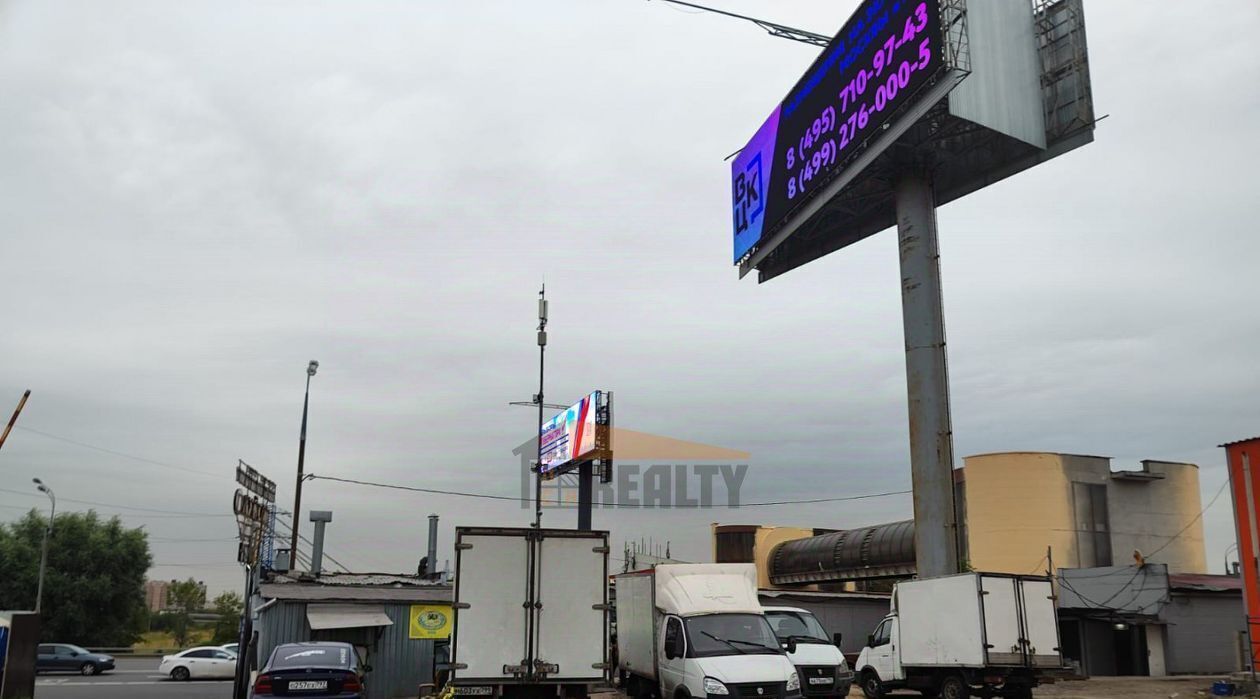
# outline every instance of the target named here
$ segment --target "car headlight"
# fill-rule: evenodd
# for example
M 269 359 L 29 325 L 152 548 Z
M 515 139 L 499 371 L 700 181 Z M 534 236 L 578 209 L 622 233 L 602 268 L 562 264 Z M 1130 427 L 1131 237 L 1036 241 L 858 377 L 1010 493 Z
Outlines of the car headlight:
M 703 688 L 706 694 L 725 695 L 729 695 L 729 690 L 722 682 L 710 677 L 705 677 L 703 680 Z
M 790 692 L 800 689 L 799 673 L 793 672 L 789 677 L 786 686 L 786 691 Z

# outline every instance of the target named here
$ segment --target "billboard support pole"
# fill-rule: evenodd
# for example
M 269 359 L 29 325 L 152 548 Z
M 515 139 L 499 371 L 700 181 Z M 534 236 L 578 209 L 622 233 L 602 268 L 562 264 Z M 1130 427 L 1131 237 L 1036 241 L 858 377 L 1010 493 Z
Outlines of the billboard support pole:
M 535 465 L 535 517 L 533 525 L 536 529 L 541 527 L 542 508 L 542 431 L 544 423 L 544 384 L 545 350 L 547 341 L 546 328 L 548 311 L 544 283 L 539 292 L 539 322 L 537 334 L 537 341 L 539 348 L 539 387 L 536 399 L 538 407 L 538 428 L 536 433 L 537 445 L 537 459 Z
M 578 520 L 577 529 L 581 531 L 592 531 L 593 472 L 593 462 L 588 460 L 581 463 L 578 467 Z
M 895 196 L 900 262 L 908 399 L 915 534 L 916 566 L 920 578 L 960 573 L 954 493 L 952 429 L 950 418 L 943 310 L 934 197 L 930 177 L 924 172 L 911 169 L 902 173 L 895 186 Z

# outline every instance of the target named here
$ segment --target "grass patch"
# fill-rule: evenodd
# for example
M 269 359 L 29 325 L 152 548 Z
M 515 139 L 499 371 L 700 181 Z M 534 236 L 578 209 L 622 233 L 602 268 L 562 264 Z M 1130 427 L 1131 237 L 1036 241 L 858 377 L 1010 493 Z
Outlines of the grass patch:
M 142 634 L 141 640 L 131 646 L 136 650 L 176 649 L 180 647 L 176 642 L 172 634 L 167 631 L 151 631 Z M 209 645 L 213 635 L 213 628 L 193 628 L 189 629 L 187 647 Z

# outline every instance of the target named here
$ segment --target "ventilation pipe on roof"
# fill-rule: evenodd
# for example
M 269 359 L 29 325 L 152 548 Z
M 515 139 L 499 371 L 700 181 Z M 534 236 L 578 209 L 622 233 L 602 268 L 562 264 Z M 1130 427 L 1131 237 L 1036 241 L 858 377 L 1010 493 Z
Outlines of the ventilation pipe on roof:
M 332 521 L 332 511 L 310 511 L 310 520 L 315 524 L 315 528 L 311 559 L 311 574 L 317 576 L 321 573 L 324 548 L 324 537 L 326 524 Z
M 427 559 L 428 565 L 425 573 L 434 578 L 437 569 L 436 557 L 437 549 L 438 525 L 439 517 L 437 514 L 431 514 L 427 517 L 429 521 Z

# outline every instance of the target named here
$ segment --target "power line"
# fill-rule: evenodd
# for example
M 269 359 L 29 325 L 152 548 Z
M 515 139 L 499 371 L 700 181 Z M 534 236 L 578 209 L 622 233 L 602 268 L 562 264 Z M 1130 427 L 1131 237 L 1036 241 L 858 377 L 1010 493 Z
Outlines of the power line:
M 326 546 L 322 556 L 345 572 L 350 573 L 350 569 L 348 568 L 328 553 Z M 287 523 L 278 515 L 275 520 L 278 525 L 283 525 L 291 534 L 292 530 L 291 524 Z M 314 546 L 313 542 L 308 539 L 299 532 L 299 540 L 309 545 Z M 295 555 L 300 555 L 300 552 L 295 552 Z M 309 564 L 309 556 L 308 561 Z
M 238 537 L 222 538 L 204 538 L 200 539 L 194 538 L 166 538 L 148 537 L 147 540 L 151 543 L 217 543 L 236 542 L 240 539 Z
M 306 478 L 332 481 L 350 484 L 439 495 L 445 495 L 524 503 L 535 502 L 531 498 L 418 487 L 384 483 L 337 477 L 308 474 Z M 805 504 L 850 501 L 909 494 L 911 490 L 899 490 L 850 496 L 742 503 L 735 506 L 740 508 L 797 504 Z M 605 502 L 599 505 L 607 507 L 618 507 L 634 509 L 653 508 L 657 506 L 637 503 Z M 560 500 L 544 500 L 543 504 L 562 505 L 571 505 L 571 502 Z M 679 509 L 693 509 L 689 507 Z
M 216 513 L 194 512 L 179 510 L 169 510 L 139 507 L 92 501 L 81 500 L 63 497 L 58 499 L 61 501 L 79 504 L 91 505 L 126 510 L 132 510 L 141 512 L 154 513 L 187 517 L 235 517 L 229 513 Z M 24 496 L 40 498 L 41 496 L 36 494 L 18 490 L 0 488 L 0 492 L 15 494 Z
M 151 465 L 218 479 L 231 477 L 224 474 L 190 468 L 131 454 L 99 446 L 32 428 L 19 425 L 15 428 L 32 433 L 51 439 L 67 443 L 84 448 Z

